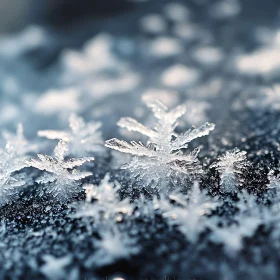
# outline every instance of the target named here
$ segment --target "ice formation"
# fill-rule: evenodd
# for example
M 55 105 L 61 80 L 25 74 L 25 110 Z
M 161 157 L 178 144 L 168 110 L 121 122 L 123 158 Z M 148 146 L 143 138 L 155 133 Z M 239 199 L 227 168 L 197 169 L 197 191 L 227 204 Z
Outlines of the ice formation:
M 178 106 L 170 111 L 160 100 L 146 104 L 153 112 L 157 122 L 154 129 L 148 128 L 131 118 L 121 118 L 118 125 L 132 131 L 138 132 L 145 136 L 149 139 L 146 145 L 133 141 L 129 143 L 115 138 L 107 141 L 105 145 L 110 148 L 121 152 L 130 154 L 135 157 L 121 168 L 130 170 L 133 179 L 142 180 L 148 188 L 149 187 L 168 190 L 168 181 L 175 187 L 180 184 L 180 180 L 188 179 L 192 180 L 201 176 L 203 171 L 197 158 L 199 152 L 198 148 L 187 154 L 182 153 L 182 149 L 187 149 L 190 142 L 195 139 L 209 134 L 214 128 L 214 124 L 207 123 L 197 128 L 190 129 L 182 134 L 178 134 L 174 131 L 177 125 L 177 119 L 184 115 L 186 109 L 185 106 Z
M 71 131 L 42 130 L 37 132 L 40 137 L 45 137 L 49 139 L 63 140 L 68 143 L 69 147 L 68 152 L 73 155 L 78 156 L 83 156 L 92 153 L 94 154 L 97 153 L 101 154 L 104 150 L 102 136 L 100 131 L 101 123 L 97 122 L 85 123 L 83 119 L 75 114 L 72 114 L 69 119 L 69 126 Z
M 240 178 L 240 175 L 242 175 L 242 171 L 248 166 L 248 163 L 246 159 L 246 153 L 245 151 L 241 151 L 236 148 L 235 149 L 231 151 L 227 151 L 225 154 L 218 158 L 218 162 L 213 164 L 212 163 L 212 167 L 217 169 L 220 174 L 221 179 L 220 188 L 221 186 L 221 191 L 227 193 L 234 192 L 237 188 L 242 182 L 242 178 Z
M 104 18 L 84 19 L 81 25 L 71 21 L 71 35 L 55 28 L 31 26 L 14 35 L 0 36 L 0 126 L 2 133 L 0 156 L 0 278 L 7 279 L 135 279 L 187 278 L 194 279 L 279 279 L 280 241 L 279 106 L 279 33 L 277 9 L 269 9 L 270 3 L 254 2 L 255 9 L 239 0 L 197 1 L 170 1 L 154 0 L 130 2 L 132 9 Z M 141 96 L 154 115 L 147 117 L 147 110 L 140 104 Z M 52 156 L 47 156 L 55 141 L 59 141 Z M 196 125 L 185 132 L 186 126 Z M 16 134 L 10 131 L 17 126 Z M 116 6 L 122 1 L 113 1 Z M 38 152 L 38 158 L 31 158 Z
M 72 158 L 68 160 L 65 160 L 64 157 L 68 149 L 68 145 L 65 141 L 60 140 L 54 150 L 54 157 L 38 154 L 39 160 L 35 159 L 30 159 L 28 162 L 29 165 L 33 167 L 46 172 L 40 177 L 36 181 L 41 184 L 45 184 L 47 193 L 51 193 L 55 197 L 62 200 L 62 201 L 67 199 L 79 191 L 80 180 L 92 175 L 92 173 L 87 171 L 79 171 L 74 167 L 80 166 L 87 162 L 94 160 L 94 157 Z

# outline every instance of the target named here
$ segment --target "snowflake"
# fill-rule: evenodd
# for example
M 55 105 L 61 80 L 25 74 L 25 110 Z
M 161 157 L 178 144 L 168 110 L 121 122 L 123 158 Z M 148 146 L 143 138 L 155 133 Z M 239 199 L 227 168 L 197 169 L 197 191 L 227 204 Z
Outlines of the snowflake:
M 23 126 L 20 122 L 17 127 L 17 131 L 16 134 L 11 133 L 7 131 L 3 131 L 3 136 L 6 141 L 6 148 L 7 152 L 13 155 L 15 156 L 13 157 L 19 156 L 23 156 L 29 153 L 36 152 L 38 148 L 37 145 L 32 144 L 24 137 L 24 133 Z
M 45 255 L 41 258 L 43 258 L 44 263 L 41 268 L 41 273 L 48 279 L 54 279 L 61 280 L 66 278 L 66 273 L 65 268 L 70 265 L 72 261 L 72 257 L 69 255 L 59 258 L 57 258 L 51 255 Z
M 275 171 L 271 170 L 270 170 L 268 174 L 269 183 L 268 188 L 270 189 L 274 189 L 278 192 L 279 192 L 280 184 L 280 174 L 275 175 Z
M 163 199 L 158 200 L 157 204 L 164 217 L 168 220 L 170 225 L 178 226 L 179 230 L 186 236 L 188 240 L 192 242 L 196 242 L 199 238 L 199 234 L 207 227 L 208 223 L 207 215 L 218 206 L 218 202 L 214 199 L 212 199 L 206 195 L 206 191 L 201 191 L 197 182 L 195 182 L 192 189 L 188 195 L 184 195 L 178 192 L 171 193 L 169 196 L 169 200 L 163 198 Z M 175 204 L 170 202 L 171 201 L 175 202 Z
M 223 244 L 226 252 L 231 255 L 235 254 L 243 248 L 243 242 L 244 238 L 248 238 L 253 236 L 258 228 L 263 222 L 262 210 L 256 202 L 256 198 L 252 195 L 245 191 L 238 194 L 239 200 L 236 205 L 238 209 L 238 213 L 234 218 L 234 222 L 229 225 L 217 225 L 221 223 L 220 219 L 216 223 L 212 223 L 211 226 L 212 231 L 211 238 L 212 241 Z
M 246 159 L 246 152 L 244 151 L 240 151 L 239 149 L 235 148 L 234 150 L 228 151 L 223 155 L 218 158 L 218 162 L 215 163 L 211 165 L 211 168 L 216 168 L 220 174 L 221 179 L 221 183 L 220 186 L 222 191 L 226 193 L 234 192 L 236 189 L 237 185 L 239 185 L 243 182 L 241 176 L 243 172 L 242 172 L 248 165 L 248 163 Z
M 37 132 L 40 137 L 45 137 L 49 139 L 56 139 L 65 141 L 69 143 L 69 150 L 71 154 L 79 156 L 83 156 L 91 152 L 95 153 L 96 152 L 101 154 L 104 150 L 103 142 L 101 133 L 98 129 L 102 126 L 100 122 L 91 122 L 86 124 L 83 119 L 75 114 L 72 114 L 69 119 L 69 126 L 71 131 L 42 130 Z
M 68 149 L 67 143 L 61 140 L 55 148 L 54 151 L 54 158 L 46 155 L 38 154 L 40 161 L 33 159 L 29 159 L 29 165 L 43 171 L 48 171 L 36 180 L 38 183 L 47 184 L 48 188 L 49 188 L 48 192 L 52 194 L 56 197 L 62 200 L 66 200 L 70 196 L 77 191 L 79 184 L 80 180 L 89 176 L 93 174 L 90 172 L 83 172 L 79 171 L 74 167 L 80 166 L 86 162 L 94 160 L 94 157 L 74 158 L 67 160 L 64 159 L 64 156 Z
M 107 174 L 101 182 L 99 186 L 88 184 L 84 185 L 86 196 L 86 202 L 81 205 L 78 205 L 78 210 L 74 217 L 93 217 L 97 225 L 106 224 L 117 221 L 121 221 L 124 215 L 131 215 L 133 211 L 133 206 L 129 203 L 129 199 L 120 200 L 118 193 L 120 187 L 117 183 L 115 188 L 112 183 L 109 182 L 109 174 Z
M 32 151 L 35 151 L 37 147 L 35 145 L 31 145 L 23 136 L 23 127 L 19 123 L 16 135 L 6 132 L 2 133 L 6 141 L 6 145 L 5 150 L 1 149 L 0 150 L 0 205 L 6 204 L 17 198 L 18 194 L 18 189 L 26 184 L 27 179 L 24 173 L 16 173 L 24 168 L 29 166 L 26 154 Z
M 127 259 L 136 254 L 140 251 L 140 249 L 136 242 L 136 238 L 130 237 L 125 233 L 118 231 L 120 230 L 114 229 L 116 230 L 104 231 L 100 233 L 101 237 L 100 241 L 96 242 L 97 250 L 95 254 L 86 261 L 86 266 L 92 267 L 92 265 L 101 266 L 108 265 L 118 260 L 123 259 Z
M 148 128 L 131 118 L 122 118 L 118 123 L 119 126 L 132 131 L 138 132 L 149 138 L 147 145 L 133 141 L 129 143 L 115 138 L 107 141 L 105 146 L 135 156 L 130 163 L 123 165 L 121 169 L 126 169 L 130 170 L 132 174 L 132 178 L 146 182 L 148 186 L 160 188 L 160 185 L 171 183 L 171 185 L 176 186 L 185 179 L 193 179 L 201 176 L 202 170 L 200 163 L 197 157 L 199 150 L 198 148 L 188 154 L 183 154 L 182 150 L 188 148 L 188 143 L 195 139 L 209 134 L 210 131 L 214 129 L 214 124 L 207 123 L 197 128 L 190 129 L 183 134 L 178 134 L 174 132 L 177 125 L 177 119 L 181 117 L 186 111 L 185 106 L 179 106 L 174 109 L 169 111 L 164 104 L 158 101 L 147 103 L 147 105 L 152 110 L 157 121 L 154 129 Z
M 18 174 L 13 176 L 13 177 L 7 172 L 2 172 L 1 170 L 0 175 L 0 205 L 4 205 L 9 203 L 17 198 L 18 198 L 18 189 L 26 184 L 25 178 L 20 178 L 22 177 Z
M 144 221 L 154 222 L 155 224 L 156 212 L 155 210 L 158 206 L 158 201 L 159 201 L 157 197 L 153 197 L 153 200 L 150 200 L 146 198 L 142 193 L 135 203 L 136 208 L 134 213 L 134 217 L 137 218 L 139 217 Z

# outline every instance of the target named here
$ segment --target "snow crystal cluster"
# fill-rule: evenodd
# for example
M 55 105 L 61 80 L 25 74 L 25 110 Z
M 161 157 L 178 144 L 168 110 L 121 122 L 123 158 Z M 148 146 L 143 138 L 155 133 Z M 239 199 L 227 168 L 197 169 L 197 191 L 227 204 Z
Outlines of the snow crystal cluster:
M 152 188 L 165 189 L 169 187 L 169 181 L 175 187 L 179 185 L 181 177 L 193 180 L 194 178 L 199 179 L 203 172 L 197 156 L 199 152 L 199 148 L 185 155 L 181 150 L 187 149 L 190 142 L 195 139 L 209 134 L 210 131 L 214 129 L 214 124 L 207 123 L 197 128 L 190 129 L 182 134 L 178 134 L 174 131 L 177 125 L 177 121 L 186 111 L 186 106 L 179 106 L 169 111 L 166 106 L 160 101 L 155 101 L 146 105 L 152 110 L 157 121 L 153 129 L 148 128 L 131 118 L 122 118 L 118 123 L 119 126 L 127 129 L 133 131 L 140 133 L 149 138 L 146 145 L 140 142 L 133 141 L 129 143 L 125 141 L 114 138 L 105 142 L 106 147 L 117 150 L 121 152 L 133 155 L 134 157 L 130 162 L 121 168 L 131 170 L 132 178 L 138 180 L 144 180 L 143 185 Z
M 280 184 L 279 153 L 280 149 L 279 28 L 274 24 L 268 28 L 264 26 L 253 27 L 242 20 L 242 2 L 238 0 L 190 1 L 195 3 L 189 5 L 183 2 L 162 1 L 160 8 L 153 10 L 153 0 L 146 7 L 143 1 L 133 1 L 135 5 L 144 5 L 140 15 L 135 11 L 120 18 L 100 20 L 109 29 L 93 30 L 92 38 L 77 47 L 78 34 L 68 39 L 61 39 L 55 31 L 39 27 L 31 27 L 16 35 L 0 38 L 0 128 L 3 136 L 0 142 L 0 260 L 0 279 L 23 279 L 27 273 L 29 279 L 108 279 L 132 279 L 168 275 L 198 279 L 279 279 L 278 264 L 280 260 Z M 56 48 L 61 48 L 56 60 L 42 70 L 45 60 Z M 244 32 L 248 32 L 251 41 L 245 39 Z

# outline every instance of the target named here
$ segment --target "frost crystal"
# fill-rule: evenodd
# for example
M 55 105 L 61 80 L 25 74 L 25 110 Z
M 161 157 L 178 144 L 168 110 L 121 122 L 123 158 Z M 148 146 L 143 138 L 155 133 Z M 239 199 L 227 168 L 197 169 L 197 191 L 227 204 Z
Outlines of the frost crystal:
M 164 217 L 167 218 L 170 224 L 178 226 L 181 232 L 186 236 L 188 240 L 192 242 L 196 242 L 199 237 L 199 234 L 205 229 L 208 224 L 207 215 L 218 206 L 218 203 L 213 199 L 207 196 L 205 191 L 201 191 L 197 182 L 195 182 L 190 192 L 187 196 L 177 192 L 169 194 L 169 199 L 175 202 L 175 205 L 171 204 L 168 200 L 164 199 L 158 200 L 159 207 L 162 212 Z
M 279 192 L 280 186 L 280 174 L 275 175 L 275 173 L 272 169 L 268 174 L 269 183 L 268 188 L 271 189 L 276 189 L 278 193 Z
M 221 182 L 220 186 L 222 191 L 226 193 L 234 192 L 236 189 L 237 185 L 241 184 L 242 182 L 240 175 L 242 175 L 242 171 L 248 166 L 248 163 L 246 159 L 246 152 L 244 151 L 240 151 L 240 150 L 236 148 L 231 151 L 228 151 L 223 155 L 218 158 L 218 162 L 211 165 L 211 168 L 216 168 L 220 174 L 221 178 Z
M 6 146 L 7 152 L 12 154 L 15 156 L 23 156 L 27 154 L 32 152 L 36 152 L 38 148 L 37 145 L 32 144 L 24 137 L 23 126 L 22 124 L 18 124 L 16 134 L 11 133 L 7 131 L 3 131 L 3 136 L 6 141 Z
M 93 174 L 90 172 L 83 172 L 79 171 L 74 167 L 80 166 L 86 162 L 94 160 L 94 157 L 74 158 L 67 160 L 64 159 L 64 156 L 68 149 L 67 143 L 61 140 L 55 148 L 54 151 L 54 158 L 46 155 L 38 154 L 40 161 L 33 159 L 29 160 L 30 165 L 40 170 L 48 172 L 37 179 L 38 183 L 46 184 L 49 189 L 48 192 L 53 194 L 57 198 L 64 200 L 76 192 L 79 185 L 80 180 L 89 176 Z
M 120 200 L 118 193 L 120 187 L 117 183 L 115 188 L 112 183 L 109 182 L 109 175 L 107 174 L 101 182 L 99 186 L 89 184 L 83 185 L 86 193 L 86 203 L 78 206 L 78 211 L 75 215 L 75 217 L 87 217 L 85 216 L 94 217 L 95 223 L 100 225 L 105 223 L 106 224 L 112 222 L 121 221 L 124 215 L 131 215 L 133 211 L 133 206 L 129 203 L 129 199 Z
M 85 123 L 83 119 L 75 114 L 72 114 L 69 119 L 69 126 L 72 131 L 66 131 L 46 130 L 38 131 L 38 135 L 41 137 L 45 137 L 49 139 L 56 139 L 65 141 L 69 143 L 69 150 L 71 154 L 78 156 L 83 156 L 89 153 L 94 152 L 100 153 L 104 152 L 103 142 L 101 133 L 99 129 L 102 123 L 98 122 Z
M 32 151 L 36 150 L 36 146 L 31 144 L 24 138 L 23 133 L 23 127 L 19 123 L 16 135 L 6 132 L 2 133 L 6 141 L 6 146 L 5 150 L 0 149 L 0 206 L 8 203 L 17 197 L 18 192 L 18 188 L 26 184 L 26 179 L 24 173 L 18 174 L 14 174 L 24 168 L 29 166 L 26 154 Z
M 66 278 L 65 267 L 69 266 L 71 264 L 72 258 L 69 254 L 61 258 L 56 258 L 53 256 L 49 255 L 45 255 L 44 254 L 43 259 L 45 263 L 41 268 L 41 271 L 47 279 L 52 279 L 61 280 Z
M 202 173 L 202 169 L 197 156 L 199 152 L 198 148 L 188 154 L 183 154 L 182 149 L 186 149 L 191 141 L 195 139 L 209 134 L 210 131 L 214 129 L 214 124 L 207 123 L 197 128 L 190 129 L 184 133 L 179 135 L 174 132 L 177 125 L 177 119 L 181 117 L 186 111 L 185 106 L 179 106 L 174 109 L 169 111 L 164 104 L 159 101 L 155 101 L 147 104 L 152 110 L 157 121 L 154 129 L 148 128 L 131 118 L 122 118 L 118 123 L 119 126 L 132 131 L 138 132 L 149 138 L 147 145 L 133 141 L 129 143 L 125 141 L 114 138 L 105 142 L 105 146 L 135 156 L 129 163 L 121 167 L 124 169 L 129 169 L 132 174 L 132 178 L 144 181 L 150 186 L 160 188 L 160 184 L 166 184 L 171 183 L 175 188 L 181 180 L 200 177 Z
M 231 256 L 243 248 L 243 239 L 246 237 L 252 237 L 255 233 L 257 229 L 262 223 L 262 214 L 261 209 L 257 203 L 255 197 L 244 191 L 238 195 L 240 199 L 236 205 L 239 211 L 234 220 L 234 223 L 227 226 L 223 226 L 213 225 L 211 226 L 213 231 L 211 238 L 214 242 L 221 243 L 225 246 L 225 249 Z
M 89 266 L 95 265 L 98 266 L 102 266 L 110 264 L 117 260 L 122 259 L 126 259 L 139 252 L 140 250 L 139 245 L 138 247 L 134 238 L 127 236 L 127 234 L 123 233 L 116 229 L 112 231 L 105 231 L 101 233 L 101 240 L 97 242 L 97 251 L 92 257 L 87 260 L 86 265 Z
M 18 197 L 18 188 L 24 186 L 26 182 L 18 176 L 14 175 L 16 176 L 11 177 L 11 174 L 7 173 L 1 171 L 0 176 L 0 205 L 4 205 L 10 202 Z

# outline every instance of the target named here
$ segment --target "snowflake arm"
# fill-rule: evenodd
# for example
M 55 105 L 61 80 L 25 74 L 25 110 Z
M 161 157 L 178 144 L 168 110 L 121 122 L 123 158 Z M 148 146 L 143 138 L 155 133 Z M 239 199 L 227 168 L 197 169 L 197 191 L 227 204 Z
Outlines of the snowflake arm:
M 52 130 L 39 130 L 37 134 L 38 134 L 39 137 L 45 137 L 52 140 L 58 140 L 69 141 L 70 139 L 70 134 L 66 132 L 62 131 Z
M 186 148 L 188 147 L 188 143 L 197 138 L 202 137 L 208 135 L 213 129 L 214 131 L 215 125 L 211 123 L 208 123 L 208 122 L 198 128 L 190 129 L 186 132 L 184 134 L 180 135 L 176 138 L 172 144 L 174 150 L 176 150 Z
M 126 118 L 121 118 L 117 125 L 123 128 L 125 128 L 129 131 L 133 131 L 141 133 L 143 135 L 147 136 L 151 138 L 154 138 L 157 134 L 155 131 L 146 127 L 134 119 L 128 117 Z
M 85 157 L 83 158 L 74 158 L 67 160 L 62 163 L 63 168 L 70 169 L 74 168 L 75 167 L 80 166 L 87 162 L 90 162 L 94 160 L 94 157 Z
M 157 100 L 153 101 L 155 102 L 151 102 L 147 103 L 147 106 L 151 109 L 154 114 L 154 115 L 159 121 L 164 123 L 165 125 L 166 121 L 170 126 L 170 130 L 172 129 L 177 120 L 178 119 L 185 114 L 186 110 L 186 106 L 184 105 L 177 106 L 177 107 L 171 110 L 168 110 L 168 109 L 161 101 Z
M 156 157 L 157 155 L 157 153 L 155 151 L 151 150 L 143 144 L 140 142 L 138 143 L 134 141 L 131 141 L 131 143 L 129 143 L 125 141 L 114 138 L 109 140 L 108 139 L 105 143 L 105 146 L 112 149 L 117 150 L 121 152 L 126 153 L 137 156 L 143 156 L 152 157 Z

